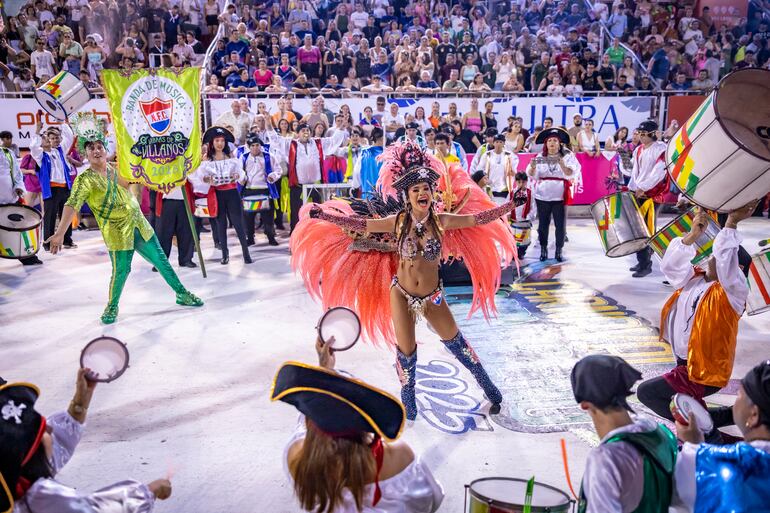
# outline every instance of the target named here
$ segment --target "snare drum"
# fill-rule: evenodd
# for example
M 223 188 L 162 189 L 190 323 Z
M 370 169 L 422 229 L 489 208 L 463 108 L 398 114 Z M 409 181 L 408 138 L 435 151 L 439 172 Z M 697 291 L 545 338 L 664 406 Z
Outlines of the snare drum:
M 727 75 L 667 144 L 666 161 L 668 173 L 681 191 L 695 203 L 709 210 L 727 212 L 741 207 L 764 196 L 770 188 L 770 70 L 756 69 L 743 69 Z
M 531 229 L 532 223 L 529 221 L 516 221 L 511 223 L 512 228 L 514 233 L 514 238 L 517 246 L 528 246 L 531 242 Z
M 753 256 L 749 271 L 748 280 L 750 291 L 747 301 L 747 315 L 755 315 L 770 310 L 770 249 Z
M 688 426 L 690 412 L 695 416 L 698 427 L 701 432 L 706 433 L 710 432 L 713 428 L 713 421 L 708 412 L 699 401 L 688 395 L 680 393 L 676 393 L 672 398 L 670 405 L 670 409 L 673 416 L 677 421 Z
M 675 238 L 684 236 L 691 230 L 697 207 L 693 207 L 681 216 L 672 221 L 654 235 L 649 242 L 650 248 L 662 259 L 671 241 Z M 696 251 L 696 256 L 690 261 L 694 265 L 698 265 L 705 262 L 711 254 L 713 250 L 713 242 L 720 230 L 719 226 L 709 215 L 707 228 L 696 240 L 694 244 Z
M 263 195 L 253 195 L 251 196 L 246 196 L 242 198 L 244 211 L 251 212 L 266 210 L 270 208 L 270 203 L 269 205 L 270 197 Z
M 466 486 L 466 497 L 470 495 L 469 513 L 523 513 L 528 480 L 502 477 L 493 477 L 475 480 Z M 531 508 L 531 513 L 549 513 L 566 512 L 570 509 L 572 502 L 567 494 L 551 486 L 535 482 L 532 495 Z
M 77 111 L 84 106 L 92 98 L 84 84 L 78 77 L 66 71 L 61 71 L 35 91 L 35 98 L 42 108 L 49 114 L 58 120 L 62 121 L 66 120 L 69 115 Z
M 208 198 L 204 197 L 205 198 L 199 198 L 195 199 L 195 209 L 194 214 L 196 217 L 207 218 L 213 217 L 210 214 L 208 204 Z
M 614 258 L 629 255 L 644 249 L 648 242 L 650 235 L 643 217 L 640 213 L 637 201 L 633 194 L 629 192 L 619 192 L 604 197 L 591 204 L 591 213 L 598 231 L 606 256 Z
M 0 258 L 13 259 L 20 259 L 33 256 L 38 252 L 40 245 L 40 236 L 42 217 L 39 212 L 28 206 L 13 204 L 0 205 Z

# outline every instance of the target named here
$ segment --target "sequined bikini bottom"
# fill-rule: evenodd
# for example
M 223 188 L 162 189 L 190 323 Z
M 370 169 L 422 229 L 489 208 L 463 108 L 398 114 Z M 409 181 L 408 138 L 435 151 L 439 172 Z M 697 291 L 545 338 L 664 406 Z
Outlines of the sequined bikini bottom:
M 416 320 L 423 316 L 428 304 L 431 303 L 437 306 L 441 304 L 443 300 L 443 283 L 440 279 L 436 288 L 431 292 L 424 296 L 417 296 L 410 293 L 401 286 L 396 275 L 392 277 L 391 289 L 394 287 L 406 298 L 409 310 L 414 314 Z

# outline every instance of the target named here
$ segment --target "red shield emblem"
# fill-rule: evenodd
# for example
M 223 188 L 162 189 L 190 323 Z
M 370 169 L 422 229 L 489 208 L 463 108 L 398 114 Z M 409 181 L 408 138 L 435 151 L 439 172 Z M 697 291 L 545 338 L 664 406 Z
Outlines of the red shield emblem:
M 149 102 L 139 102 L 143 114 L 151 130 L 158 135 L 164 134 L 170 128 L 173 115 L 173 102 L 170 100 L 161 100 L 156 98 Z

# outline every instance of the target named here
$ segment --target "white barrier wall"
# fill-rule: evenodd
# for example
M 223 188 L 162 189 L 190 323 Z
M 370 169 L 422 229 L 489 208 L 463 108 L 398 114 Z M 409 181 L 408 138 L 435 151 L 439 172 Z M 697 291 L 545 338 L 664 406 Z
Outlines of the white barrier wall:
M 531 131 L 537 126 L 541 126 L 545 117 L 553 117 L 555 125 L 572 126 L 572 117 L 578 113 L 593 120 L 602 141 L 611 135 L 622 125 L 631 129 L 650 117 L 653 97 L 602 97 L 568 98 L 526 97 L 522 98 L 505 98 L 479 99 L 479 108 L 483 111 L 485 101 L 492 101 L 499 128 L 507 126 L 507 116 L 516 115 L 523 117 L 525 128 Z M 36 118 L 42 112 L 36 101 L 31 98 L 3 99 L 2 115 L 0 115 L 0 130 L 8 130 L 13 134 L 15 143 L 22 148 L 28 147 L 35 133 Z M 421 105 L 429 116 L 432 102 L 440 103 L 442 113 L 446 113 L 450 103 L 456 103 L 461 116 L 470 106 L 471 98 L 389 98 L 388 103 L 398 103 L 400 114 L 412 113 Z M 326 108 L 333 112 L 338 112 L 344 103 L 350 107 L 354 119 L 362 118 L 364 107 L 371 106 L 374 110 L 376 94 L 367 98 L 325 99 Z M 209 103 L 212 122 L 229 109 L 233 99 L 204 100 Z M 105 99 L 93 99 L 83 109 L 109 119 L 109 110 Z M 277 99 L 251 98 L 251 112 L 256 112 L 258 102 L 264 102 L 271 113 L 277 111 Z M 294 99 L 293 109 L 302 113 L 309 112 L 311 99 Z M 45 124 L 56 124 L 55 119 L 43 113 Z
M 619 127 L 624 126 L 632 130 L 643 121 L 650 118 L 653 97 L 596 97 L 574 98 L 526 97 L 522 98 L 479 98 L 479 110 L 484 112 L 484 104 L 488 101 L 492 101 L 499 129 L 507 126 L 507 118 L 512 115 L 523 117 L 524 127 L 531 132 L 537 126 L 542 126 L 544 118 L 551 116 L 555 125 L 572 126 L 572 119 L 575 114 L 579 114 L 594 121 L 594 130 L 599 133 L 602 142 L 615 133 Z M 432 102 L 440 103 L 442 113 L 447 113 L 450 102 L 457 104 L 460 116 L 469 109 L 472 98 L 389 98 L 387 102 L 399 104 L 399 114 L 413 113 L 418 106 L 425 108 L 426 116 L 430 115 Z M 339 99 L 325 98 L 325 107 L 333 113 L 339 112 L 341 104 L 349 106 L 354 119 L 360 119 L 366 106 L 376 109 L 375 93 L 368 98 L 349 98 Z M 214 99 L 210 101 L 212 123 L 220 115 L 230 109 L 233 99 Z M 257 103 L 264 102 L 271 113 L 277 111 L 277 99 L 251 98 L 250 103 L 250 112 L 257 112 Z M 309 112 L 311 99 L 293 99 L 293 110 L 302 113 Z

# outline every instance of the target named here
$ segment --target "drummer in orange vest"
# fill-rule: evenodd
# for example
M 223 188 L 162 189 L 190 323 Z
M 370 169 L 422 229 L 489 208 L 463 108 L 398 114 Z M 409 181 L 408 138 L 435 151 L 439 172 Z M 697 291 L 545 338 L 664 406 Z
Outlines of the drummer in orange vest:
M 730 213 L 724 228 L 720 231 L 713 243 L 713 255 L 709 260 L 705 271 L 690 264 L 696 253 L 694 242 L 708 226 L 706 211 L 696 214 L 691 231 L 683 237 L 672 240 L 661 262 L 661 269 L 668 279 L 677 289 L 665 304 L 661 312 L 660 337 L 670 343 L 676 359 L 676 367 L 668 373 L 641 383 L 636 391 L 639 400 L 661 417 L 673 420 L 669 405 L 673 394 L 682 393 L 693 397 L 705 406 L 704 397 L 716 393 L 728 383 L 732 373 L 737 342 L 738 322 L 744 311 L 749 292 L 745 272 L 739 265 L 738 250 L 741 238 L 736 229 L 739 222 L 751 215 L 756 202 Z M 709 409 L 715 424 L 714 431 L 707 436 L 707 441 L 718 441 L 720 436 L 716 428 L 731 424 L 731 413 L 723 408 Z
M 633 166 L 628 188 L 640 202 L 640 212 L 645 220 L 651 235 L 656 232 L 655 219 L 655 211 L 656 203 L 661 203 L 663 195 L 667 192 L 669 185 L 668 175 L 666 171 L 665 162 L 666 144 L 657 140 L 658 124 L 649 120 L 641 123 L 637 130 L 641 143 L 634 151 L 632 157 Z M 635 278 L 647 276 L 652 272 L 652 248 L 646 247 L 636 253 L 638 264 L 630 268 Z

